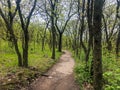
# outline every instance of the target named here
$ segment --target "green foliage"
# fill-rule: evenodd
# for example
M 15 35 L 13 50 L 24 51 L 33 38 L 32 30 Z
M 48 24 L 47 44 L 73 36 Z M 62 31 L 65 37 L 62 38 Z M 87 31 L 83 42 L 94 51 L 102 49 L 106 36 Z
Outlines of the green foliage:
M 106 82 L 105 86 L 105 90 L 120 90 L 120 85 L 119 87 L 120 83 L 120 69 L 115 69 L 117 70 L 105 72 L 103 75 L 105 80 L 105 84 Z
M 120 63 L 120 57 L 118 61 L 116 58 L 114 52 L 107 53 L 107 51 L 103 51 L 105 53 L 106 52 L 106 54 L 103 54 L 103 70 L 104 84 L 104 89 L 107 90 L 120 90 L 120 65 L 119 67 Z
M 77 83 L 78 82 L 81 86 L 83 82 L 91 82 L 90 76 L 88 68 L 86 68 L 84 63 L 82 63 L 77 65 L 76 64 L 75 70 Z
M 116 59 L 115 52 L 115 51 L 108 52 L 106 49 L 103 49 L 102 59 L 103 61 L 103 73 L 104 85 L 103 83 L 104 87 L 103 86 L 104 90 L 120 90 L 120 57 Z M 92 83 L 92 79 L 90 78 L 90 74 L 91 62 L 92 58 L 91 54 L 89 60 L 88 65 L 89 69 L 87 68 L 86 70 L 86 64 L 84 60 L 85 56 L 83 52 L 84 51 L 81 51 L 80 58 L 79 60 L 78 56 L 75 56 L 76 63 L 74 71 L 75 71 L 75 74 L 76 80 L 81 87 L 83 83 L 84 82 L 88 82 Z
M 79 60 L 78 56 L 74 56 L 76 63 L 74 70 L 75 74 L 75 76 L 76 80 L 81 87 L 82 87 L 83 83 L 85 82 L 92 83 L 92 80 L 90 74 L 90 69 L 91 61 L 88 62 L 88 66 L 86 66 L 86 64 L 84 60 L 84 56 L 85 56 L 82 50 L 81 52 L 80 58 Z

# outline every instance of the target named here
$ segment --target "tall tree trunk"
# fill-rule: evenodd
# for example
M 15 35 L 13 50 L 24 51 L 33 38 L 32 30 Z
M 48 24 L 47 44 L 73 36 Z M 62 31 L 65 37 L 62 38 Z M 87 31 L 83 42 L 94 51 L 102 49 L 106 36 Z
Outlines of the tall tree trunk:
M 103 84 L 102 79 L 102 46 L 101 41 L 102 37 L 101 22 L 102 12 L 103 4 L 103 0 L 95 0 L 94 3 L 94 17 L 93 21 L 94 27 L 94 44 L 93 49 L 94 47 L 93 54 L 93 60 L 94 58 L 93 64 L 94 68 L 93 66 L 94 74 L 93 80 L 94 86 L 94 90 L 102 90 L 102 82 Z
M 120 44 L 120 21 L 119 22 L 118 26 L 119 24 L 118 30 L 119 28 L 119 30 L 116 43 L 116 55 L 119 56 Z M 117 2 L 116 13 L 118 14 L 116 14 L 118 19 L 120 20 L 120 18 L 119 13 L 120 4 L 120 0 L 116 0 Z
M 28 27 L 29 27 L 30 21 L 32 14 L 33 13 L 36 6 L 36 4 L 37 0 L 34 0 L 34 3 L 27 17 L 26 21 L 24 21 L 22 13 L 20 4 L 21 2 L 21 0 L 16 0 L 16 4 L 17 6 L 18 12 L 20 19 L 21 25 L 24 35 L 22 36 L 24 36 L 23 40 L 24 38 L 23 42 L 22 46 L 23 44 L 23 65 L 24 67 L 28 67 L 28 46 L 29 40 Z
M 119 26 L 119 30 L 116 43 L 116 55 L 119 56 L 120 44 L 120 24 Z
M 42 38 L 42 50 L 43 52 L 45 48 L 45 44 L 46 32 L 47 28 L 49 24 L 49 22 L 48 22 L 45 29 L 44 34 Z
M 18 59 L 18 66 L 22 67 L 23 63 L 22 62 L 22 57 L 20 52 L 18 46 L 17 40 L 12 29 L 12 26 L 9 27 L 8 25 L 9 28 L 7 29 L 10 30 L 10 34 L 11 34 L 14 45 L 15 49 Z
M 48 41 L 48 45 L 51 52 L 52 50 L 52 31 L 49 30 L 50 36 L 49 35 L 50 40 L 49 41 L 47 40 Z
M 42 38 L 42 51 L 44 51 L 44 38 Z
M 103 19 L 103 23 L 104 23 L 105 30 L 104 30 L 106 35 L 104 36 L 106 36 L 107 48 L 110 52 L 112 48 L 112 45 L 108 34 L 107 23 L 105 19 L 104 15 L 102 15 Z
M 88 0 L 87 5 L 87 16 L 88 20 L 87 18 L 88 22 L 89 34 L 88 48 L 86 55 L 86 62 L 88 62 L 89 58 L 90 51 L 93 45 L 93 24 L 92 20 L 93 16 L 93 0 Z M 91 7 L 91 8 L 90 9 L 90 7 Z
M 55 50 L 56 45 L 55 42 L 56 44 L 56 40 L 55 37 L 56 39 L 55 33 L 53 30 L 52 36 L 53 40 L 52 38 L 52 59 L 55 59 L 55 53 L 56 55 Z
M 61 52 L 62 50 L 62 33 L 59 33 L 59 40 L 58 51 Z
M 55 54 L 56 42 L 56 34 L 55 21 L 55 13 L 56 5 L 57 1 L 55 0 L 51 1 L 53 0 L 50 0 L 51 4 L 51 13 L 50 17 L 51 21 L 51 25 L 52 37 L 52 57 L 50 58 L 55 59 L 56 53 Z M 53 1 L 54 1 L 54 2 L 53 3 Z
M 55 59 L 55 53 L 56 41 L 56 34 L 55 36 L 56 33 L 54 23 L 54 18 L 55 17 L 51 16 L 51 23 L 52 35 L 52 59 Z
M 85 46 L 82 40 L 85 27 L 84 23 L 85 11 L 85 0 L 82 0 L 82 17 L 80 30 L 80 47 L 81 45 L 83 49 L 85 54 L 86 54 L 87 51 Z
M 14 38 L 13 37 L 13 41 L 15 48 L 15 49 L 18 59 L 18 66 L 22 67 L 23 66 L 21 53 L 20 52 L 18 46 L 17 40 Z
M 23 48 L 23 65 L 24 67 L 28 67 L 28 47 L 29 39 L 28 30 L 25 30 L 24 35 L 24 41 L 23 45 L 24 43 Z

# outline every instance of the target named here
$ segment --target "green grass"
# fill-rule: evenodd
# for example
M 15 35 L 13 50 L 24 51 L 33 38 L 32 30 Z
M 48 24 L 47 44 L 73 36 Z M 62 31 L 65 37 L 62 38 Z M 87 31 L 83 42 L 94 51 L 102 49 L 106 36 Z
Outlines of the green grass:
M 103 70 L 104 84 L 104 89 L 107 90 L 120 90 L 120 57 L 118 58 L 116 58 L 115 53 L 115 51 L 113 51 L 109 53 L 107 52 L 106 54 L 106 51 L 103 51 Z
M 84 88 L 82 87 L 84 82 L 88 82 L 91 83 L 92 81 L 90 77 L 90 66 L 91 62 L 91 58 L 90 56 L 90 61 L 88 63 L 89 68 L 87 67 L 86 69 L 85 57 L 84 53 L 82 50 L 80 55 L 79 53 L 80 56 L 78 56 L 74 55 L 75 61 L 76 63 L 74 69 L 76 82 L 79 84 L 81 90 Z
M 61 55 L 62 54 L 56 51 L 56 60 L 51 59 L 51 52 L 49 48 L 48 47 L 48 46 L 45 47 L 45 51 L 42 52 L 41 50 L 41 46 L 40 45 L 36 45 L 36 46 L 35 50 L 31 49 L 34 46 L 30 45 L 29 46 L 29 67 L 27 68 L 22 68 L 18 67 L 18 63 L 16 54 L 15 53 L 14 49 L 13 49 L 9 47 L 8 46 L 7 42 L 4 42 L 0 47 L 0 90 L 2 89 L 3 90 L 15 90 L 16 88 L 20 88 L 21 86 L 25 86 L 27 85 L 40 75 L 45 72 L 58 60 Z

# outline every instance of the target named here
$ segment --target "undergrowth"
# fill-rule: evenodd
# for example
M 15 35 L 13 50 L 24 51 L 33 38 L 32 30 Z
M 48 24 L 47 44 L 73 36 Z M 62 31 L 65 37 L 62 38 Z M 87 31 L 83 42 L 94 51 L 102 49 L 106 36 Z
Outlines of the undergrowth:
M 120 57 L 116 58 L 115 53 L 115 51 L 108 52 L 108 51 L 104 49 L 103 52 L 102 56 L 103 68 L 103 86 L 104 90 L 120 90 Z M 76 61 L 75 69 L 74 69 L 76 80 L 81 87 L 82 87 L 83 83 L 86 82 L 91 83 L 93 82 L 91 78 L 90 70 L 91 68 L 91 62 L 92 58 L 91 54 L 89 59 L 88 66 L 87 68 L 86 66 L 85 60 L 84 58 L 85 56 L 82 50 L 80 55 L 79 53 L 80 56 L 79 57 L 74 55 L 74 57 Z
M 58 60 L 61 55 L 62 54 L 56 51 L 56 58 L 55 60 L 51 59 L 51 52 L 47 45 L 44 51 L 41 51 L 41 49 L 40 45 L 36 46 L 35 50 L 32 45 L 30 45 L 29 50 L 29 67 L 27 68 L 22 68 L 18 67 L 18 64 L 17 57 L 13 48 L 8 47 L 7 44 L 5 44 L 3 43 L 0 48 L 0 90 L 16 90 L 20 88 L 28 85 L 42 74 L 45 72 Z

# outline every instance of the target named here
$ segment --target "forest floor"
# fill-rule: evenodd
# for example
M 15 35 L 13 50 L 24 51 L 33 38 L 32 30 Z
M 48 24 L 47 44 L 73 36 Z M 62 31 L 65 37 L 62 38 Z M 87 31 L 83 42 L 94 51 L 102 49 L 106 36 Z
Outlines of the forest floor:
M 26 88 L 21 89 L 24 90 L 79 90 L 79 86 L 76 83 L 74 78 L 74 74 L 73 71 L 75 63 L 73 58 L 72 57 L 70 52 L 66 51 L 63 52 L 65 53 L 61 56 L 59 61 L 47 72 L 35 81 L 28 87 Z

